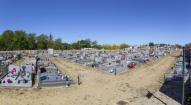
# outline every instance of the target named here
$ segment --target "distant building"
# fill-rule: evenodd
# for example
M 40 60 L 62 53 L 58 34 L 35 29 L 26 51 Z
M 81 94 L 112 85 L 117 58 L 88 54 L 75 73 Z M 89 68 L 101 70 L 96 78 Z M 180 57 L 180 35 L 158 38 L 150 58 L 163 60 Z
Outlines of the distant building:
M 54 52 L 55 51 L 51 48 L 48 49 L 48 54 L 49 56 L 53 56 Z

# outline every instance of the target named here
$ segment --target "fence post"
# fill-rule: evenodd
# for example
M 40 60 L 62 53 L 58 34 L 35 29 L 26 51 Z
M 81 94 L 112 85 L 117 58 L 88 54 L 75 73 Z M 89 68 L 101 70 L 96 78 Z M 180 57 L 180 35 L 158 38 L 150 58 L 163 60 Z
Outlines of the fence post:
M 80 80 L 79 73 L 77 78 L 78 80 L 78 85 L 80 85 Z
M 182 61 L 183 65 L 183 66 L 182 70 L 183 68 L 182 73 L 182 80 L 183 78 L 182 83 L 182 105 L 184 105 L 184 102 L 185 98 L 184 100 L 185 93 L 184 95 L 185 89 L 184 91 L 185 86 L 184 82 L 185 68 L 185 47 L 183 47 L 183 55 L 182 53 L 183 57 L 183 63 Z

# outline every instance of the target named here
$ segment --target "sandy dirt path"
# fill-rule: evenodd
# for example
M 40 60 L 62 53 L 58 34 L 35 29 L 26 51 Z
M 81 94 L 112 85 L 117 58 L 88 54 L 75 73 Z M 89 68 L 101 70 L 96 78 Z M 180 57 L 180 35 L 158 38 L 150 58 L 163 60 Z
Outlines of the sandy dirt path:
M 128 103 L 128 105 L 142 105 L 145 103 L 144 105 L 160 105 L 161 104 L 153 99 L 149 100 L 144 97 L 146 90 L 149 90 L 155 92 L 160 88 L 164 74 L 165 73 L 169 72 L 169 68 L 174 64 L 176 59 L 175 55 L 179 55 L 179 51 L 169 56 L 164 57 L 157 60 L 141 66 L 137 69 L 122 73 L 116 76 L 104 72 L 100 70 L 96 70 L 91 68 L 85 67 L 78 64 L 66 61 L 61 58 L 53 58 L 52 60 L 63 73 L 69 74 L 72 79 L 76 82 L 77 80 L 77 76 L 80 75 L 81 82 L 83 83 L 79 86 L 76 84 L 68 88 L 64 87 L 48 87 L 40 89 L 33 88 L 29 89 L 8 89 L 0 88 L 0 105 L 117 105 L 116 103 L 122 100 Z M 159 93 L 160 97 L 164 99 L 167 104 L 172 105 L 180 105 L 168 97 L 161 95 L 163 93 Z

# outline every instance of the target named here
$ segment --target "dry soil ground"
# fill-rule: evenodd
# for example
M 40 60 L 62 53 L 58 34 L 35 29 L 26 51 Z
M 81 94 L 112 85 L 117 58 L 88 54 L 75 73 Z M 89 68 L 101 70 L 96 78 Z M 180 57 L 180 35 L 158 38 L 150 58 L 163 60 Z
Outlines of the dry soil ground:
M 91 68 L 85 67 L 78 64 L 66 61 L 61 58 L 52 58 L 52 60 L 58 67 L 63 73 L 69 74 L 72 79 L 76 82 L 77 81 L 77 77 L 79 74 L 82 84 L 80 85 L 75 84 L 70 87 L 48 87 L 39 89 L 37 88 L 32 88 L 28 89 L 24 88 L 20 89 L 10 88 L 0 88 L 0 105 L 116 105 L 126 103 L 128 103 L 123 105 L 163 105 L 157 100 L 153 98 L 149 99 L 146 98 L 145 95 L 147 91 L 145 90 L 149 90 L 153 92 L 160 98 L 169 105 L 179 105 L 179 103 L 168 97 L 158 91 L 162 84 L 163 80 L 164 73 L 167 73 L 175 62 L 176 58 L 175 56 L 179 54 L 179 51 L 168 56 L 160 58 L 160 59 L 141 66 L 136 69 L 120 74 L 116 76 L 106 73 L 100 70 L 96 70 Z

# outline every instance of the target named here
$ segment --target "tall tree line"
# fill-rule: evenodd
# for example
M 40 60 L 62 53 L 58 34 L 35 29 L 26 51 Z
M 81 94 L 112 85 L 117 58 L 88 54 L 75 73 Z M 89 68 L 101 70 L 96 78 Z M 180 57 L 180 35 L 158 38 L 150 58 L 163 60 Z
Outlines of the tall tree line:
M 93 41 L 89 39 L 78 40 L 78 41 L 71 43 L 62 42 L 62 39 L 58 38 L 53 40 L 52 35 L 48 35 L 44 34 L 37 35 L 34 33 L 28 33 L 22 30 L 18 30 L 14 31 L 10 30 L 7 30 L 0 34 L 0 50 L 8 51 L 9 50 L 45 50 L 49 48 L 52 48 L 56 50 L 69 50 L 74 49 L 89 48 L 93 48 L 102 49 L 102 48 L 110 50 L 121 49 L 123 49 L 129 47 L 129 45 L 124 43 L 119 45 L 114 44 L 112 45 L 100 45 L 96 42 L 98 41 Z

